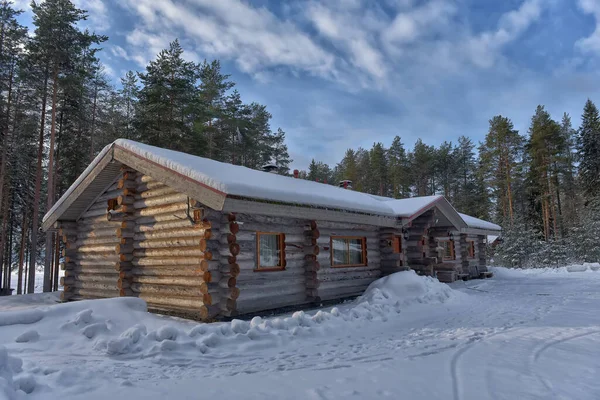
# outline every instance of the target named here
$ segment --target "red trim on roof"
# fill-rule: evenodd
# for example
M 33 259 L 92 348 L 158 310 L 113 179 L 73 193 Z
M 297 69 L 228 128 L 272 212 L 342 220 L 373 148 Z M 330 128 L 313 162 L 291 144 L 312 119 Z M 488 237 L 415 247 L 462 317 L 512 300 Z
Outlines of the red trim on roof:
M 138 158 L 148 162 L 158 167 L 177 175 L 182 178 L 195 184 L 199 185 L 220 195 L 227 196 L 227 194 L 219 190 L 205 184 L 189 177 L 178 172 L 170 168 L 164 166 L 158 163 L 136 153 L 130 150 L 119 145 L 115 144 L 115 148 L 116 147 Z

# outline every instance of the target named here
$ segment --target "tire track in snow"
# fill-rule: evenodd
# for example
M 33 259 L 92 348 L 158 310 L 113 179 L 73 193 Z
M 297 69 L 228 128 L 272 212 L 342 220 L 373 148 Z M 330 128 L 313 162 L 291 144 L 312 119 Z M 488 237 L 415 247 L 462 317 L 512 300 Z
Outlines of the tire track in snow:
M 529 368 L 532 373 L 542 384 L 549 393 L 555 397 L 556 397 L 556 392 L 553 387 L 550 381 L 542 376 L 533 365 L 533 364 L 537 363 L 541 355 L 548 350 L 560 344 L 573 340 L 597 334 L 600 334 L 600 330 L 595 330 L 593 331 L 571 335 L 555 340 L 551 340 L 546 342 L 535 350 L 530 358 L 529 363 Z M 555 337 L 559 335 L 553 336 Z

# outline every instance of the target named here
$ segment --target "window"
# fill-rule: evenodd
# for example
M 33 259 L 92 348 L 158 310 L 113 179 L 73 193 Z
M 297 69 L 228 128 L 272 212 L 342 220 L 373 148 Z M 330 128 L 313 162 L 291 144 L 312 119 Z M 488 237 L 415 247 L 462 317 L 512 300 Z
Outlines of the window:
M 444 248 L 443 259 L 446 260 L 455 260 L 454 241 L 452 240 L 444 240 L 440 242 L 440 245 Z
M 475 242 L 473 241 L 468 241 L 467 244 L 468 254 L 468 258 L 470 259 L 474 259 L 475 257 Z
M 118 199 L 116 198 L 112 199 L 109 199 L 108 202 L 108 211 L 116 210 L 118 207 Z
M 365 266 L 367 265 L 366 256 L 366 239 L 363 237 L 331 237 L 331 267 L 346 267 Z
M 267 233 L 257 232 L 256 236 L 257 244 L 257 270 L 283 270 L 285 266 L 285 256 L 284 252 L 285 242 L 284 235 L 280 233 Z
M 393 252 L 396 253 L 401 253 L 402 251 L 401 237 L 399 236 L 393 236 L 392 240 L 392 244 Z

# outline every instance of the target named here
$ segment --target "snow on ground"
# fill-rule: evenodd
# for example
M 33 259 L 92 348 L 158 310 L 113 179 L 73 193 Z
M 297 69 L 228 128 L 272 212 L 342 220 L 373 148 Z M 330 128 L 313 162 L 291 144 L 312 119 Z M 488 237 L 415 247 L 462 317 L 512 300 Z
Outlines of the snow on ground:
M 55 305 L 56 296 L 34 295 L 27 301 L 14 296 L 0 299 L 0 344 L 0 398 L 62 398 L 85 399 L 166 398 L 325 399 L 405 398 L 410 399 L 600 399 L 600 383 L 596 377 L 600 366 L 600 273 L 587 266 L 584 272 L 517 271 L 495 268 L 495 278 L 444 285 L 430 278 L 417 277 L 413 272 L 398 273 L 373 283 L 362 298 L 338 306 L 268 318 L 210 324 L 203 324 L 146 313 L 145 302 L 131 297 Z

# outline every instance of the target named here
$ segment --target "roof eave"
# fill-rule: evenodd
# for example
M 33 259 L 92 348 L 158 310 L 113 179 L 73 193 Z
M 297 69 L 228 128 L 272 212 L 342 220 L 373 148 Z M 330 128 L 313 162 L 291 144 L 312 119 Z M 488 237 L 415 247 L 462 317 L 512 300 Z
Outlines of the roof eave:
M 53 227 L 57 221 L 59 221 L 61 217 L 64 213 L 73 203 L 89 186 L 100 173 L 105 169 L 108 164 L 114 160 L 114 146 L 111 146 L 107 152 L 95 163 L 95 166 L 82 176 L 78 183 L 73 188 L 68 195 L 60 198 L 44 217 L 41 228 L 44 232 Z

